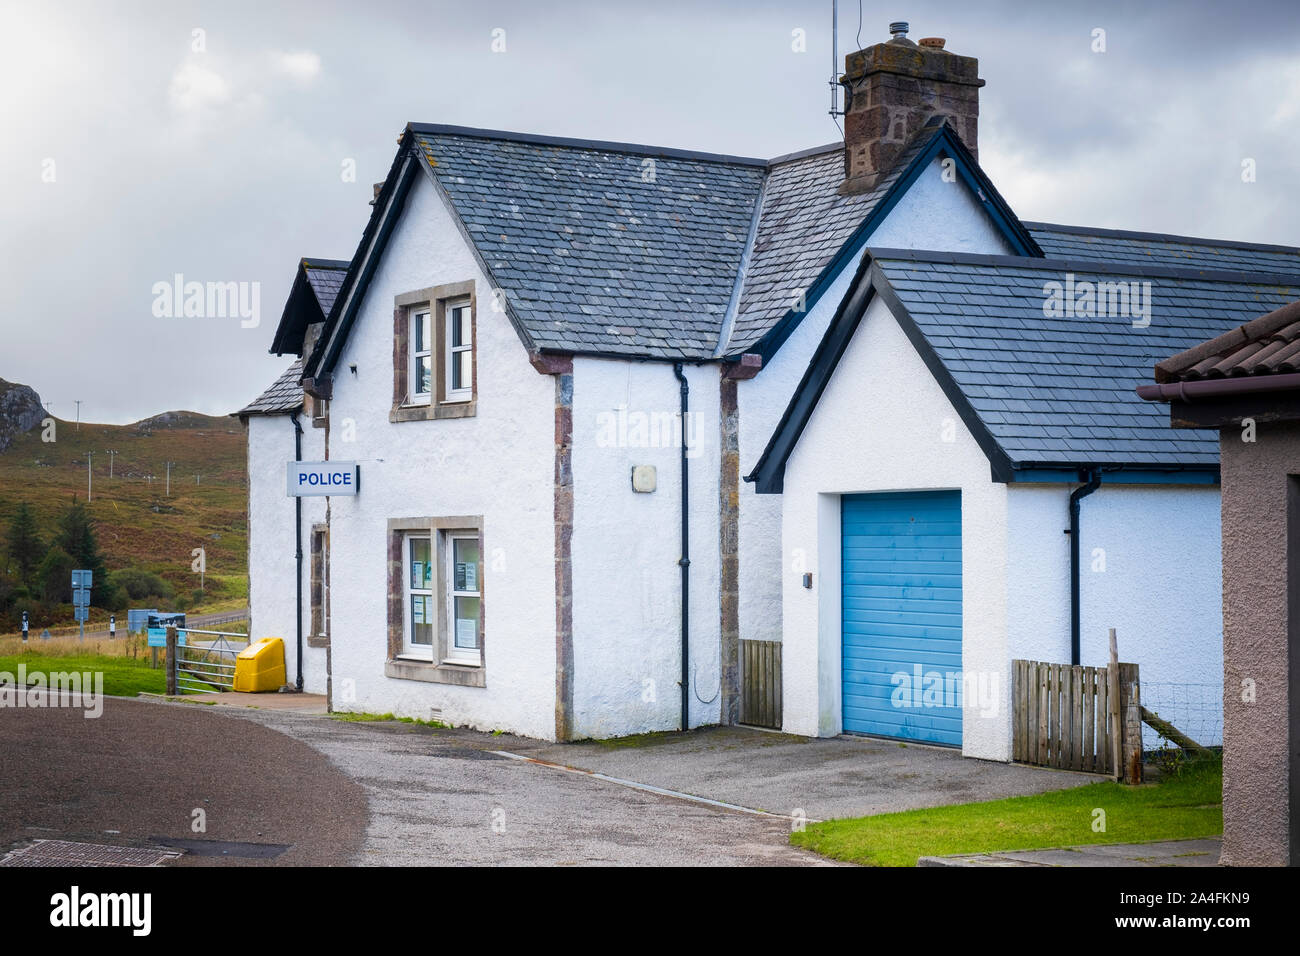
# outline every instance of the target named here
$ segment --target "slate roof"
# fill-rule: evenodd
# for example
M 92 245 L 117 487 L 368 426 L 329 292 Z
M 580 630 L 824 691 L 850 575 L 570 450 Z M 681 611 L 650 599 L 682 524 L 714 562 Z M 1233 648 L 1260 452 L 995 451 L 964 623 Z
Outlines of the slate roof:
M 803 317 L 792 301 L 803 290 L 809 308 L 938 150 L 959 156 L 958 169 L 1015 250 L 1027 257 L 1055 256 L 1117 267 L 1160 265 L 1287 275 L 1300 274 L 1300 249 L 1038 223 L 1021 223 L 947 124 L 936 117 L 920 131 L 889 175 L 868 194 L 841 197 L 842 147 L 839 143 L 769 160 L 412 122 L 408 127 L 358 247 L 356 262 L 343 279 L 317 288 L 317 295 L 348 297 L 305 365 L 310 376 L 329 372 L 340 353 L 371 275 L 418 172 L 408 158 L 419 156 L 450 203 L 527 349 L 666 360 L 729 358 L 754 350 L 769 358 Z
M 1230 330 L 1266 309 L 1278 308 L 1300 296 L 1300 270 L 1289 276 L 1143 265 L 1102 269 L 1088 261 L 869 248 L 852 283 L 748 481 L 756 481 L 758 493 L 780 493 L 786 464 L 873 296 L 881 297 L 990 461 L 994 480 L 1014 481 L 1030 472 L 1070 472 L 1089 466 L 1214 472 L 1219 463 L 1217 430 L 1169 430 L 1164 409 L 1139 399 L 1135 393 L 1160 359 Z M 1108 316 L 1051 308 L 1051 283 L 1072 284 L 1076 304 L 1083 283 L 1135 283 L 1150 307 Z M 1289 318 L 1300 322 L 1300 305 Z
M 302 359 L 297 359 L 259 397 L 239 411 L 234 414 L 242 418 L 246 416 L 288 414 L 301 409 L 303 404 L 303 388 L 299 383 L 301 378 L 303 363 Z
M 414 124 L 410 127 L 513 314 L 534 348 L 667 358 L 707 358 L 713 356 L 736 286 L 766 168 L 763 160 L 594 144 L 581 145 Z
M 881 202 L 906 168 L 939 131 L 933 126 L 917 137 L 890 173 L 868 193 L 844 196 L 837 191 L 844 177 L 843 143 L 836 143 L 788 159 L 773 161 L 765 188 L 758 228 L 743 284 L 739 311 L 726 351 L 737 355 L 752 346 L 790 311 L 799 293 L 811 290 L 835 256 Z
M 1300 372 L 1300 301 L 1295 301 L 1158 363 L 1155 368 L 1155 379 L 1158 384 L 1282 374 Z
M 1171 235 L 1100 229 L 1033 222 L 1024 222 L 1048 258 L 1096 260 L 1100 262 L 1156 265 L 1290 275 L 1300 274 L 1300 249 L 1283 246 L 1203 239 Z
M 277 355 L 301 353 L 306 330 L 310 325 L 323 322 L 328 318 L 340 288 L 347 274 L 350 263 L 344 260 L 302 258 L 298 263 L 292 285 L 271 343 L 270 351 Z
M 882 250 L 874 253 L 873 281 L 897 299 L 983 424 L 1014 464 L 1057 465 L 1116 463 L 1143 465 L 1218 465 L 1217 432 L 1169 430 L 1166 411 L 1136 398 L 1135 388 L 1149 381 L 1152 367 L 1164 357 L 1194 345 L 1300 296 L 1300 267 L 1291 278 L 1133 266 L 1099 270 L 1085 262 Z M 1045 282 L 1065 282 L 1069 272 L 1076 282 L 1150 282 L 1150 325 L 1134 328 L 1134 317 L 1052 317 L 1044 315 Z
M 328 317 L 349 265 L 347 260 L 311 259 L 303 258 L 302 265 L 309 283 L 319 303 L 323 315 Z

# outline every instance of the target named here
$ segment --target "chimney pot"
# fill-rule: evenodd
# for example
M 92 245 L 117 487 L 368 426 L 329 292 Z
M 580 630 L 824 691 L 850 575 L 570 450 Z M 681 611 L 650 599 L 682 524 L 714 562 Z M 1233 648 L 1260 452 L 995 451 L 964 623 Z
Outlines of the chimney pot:
M 909 24 L 900 21 L 890 24 L 892 39 L 847 55 L 841 84 L 845 87 L 845 179 L 840 192 L 849 194 L 869 191 L 888 173 L 919 130 L 935 117 L 944 117 L 972 154 L 977 154 L 978 89 L 985 84 L 978 76 L 978 59 L 946 51 L 944 38 L 924 38 L 919 46 L 905 36 Z

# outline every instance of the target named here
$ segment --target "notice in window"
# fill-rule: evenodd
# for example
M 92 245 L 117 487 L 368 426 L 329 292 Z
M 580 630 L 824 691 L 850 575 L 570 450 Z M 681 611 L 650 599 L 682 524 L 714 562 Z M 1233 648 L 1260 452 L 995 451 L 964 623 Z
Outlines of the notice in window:
M 465 649 L 473 649 L 477 647 L 477 621 L 473 619 L 458 619 L 456 624 L 455 647 Z

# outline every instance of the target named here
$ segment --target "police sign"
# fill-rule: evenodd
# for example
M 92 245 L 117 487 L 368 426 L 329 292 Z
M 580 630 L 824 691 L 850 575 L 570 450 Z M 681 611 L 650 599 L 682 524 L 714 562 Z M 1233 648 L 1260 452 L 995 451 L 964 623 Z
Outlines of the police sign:
M 287 463 L 287 495 L 292 496 L 353 496 L 358 493 L 359 470 L 356 462 L 337 461 L 307 462 L 292 461 Z

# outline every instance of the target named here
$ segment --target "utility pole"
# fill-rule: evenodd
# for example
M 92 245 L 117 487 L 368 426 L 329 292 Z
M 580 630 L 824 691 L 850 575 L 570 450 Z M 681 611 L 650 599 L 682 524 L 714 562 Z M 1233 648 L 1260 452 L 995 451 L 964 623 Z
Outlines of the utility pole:
M 77 407 L 76 420 L 76 430 L 79 431 L 79 411 L 82 400 L 74 400 Z
M 165 463 L 167 468 L 166 477 L 166 496 L 170 496 L 170 470 L 173 463 L 169 461 Z
M 113 468 L 115 455 L 118 453 L 114 450 L 108 450 L 107 453 L 110 457 L 110 481 L 113 477 Z
M 93 487 L 93 475 L 91 466 L 94 452 L 88 450 L 87 455 L 88 483 L 88 503 L 93 499 L 92 493 Z

